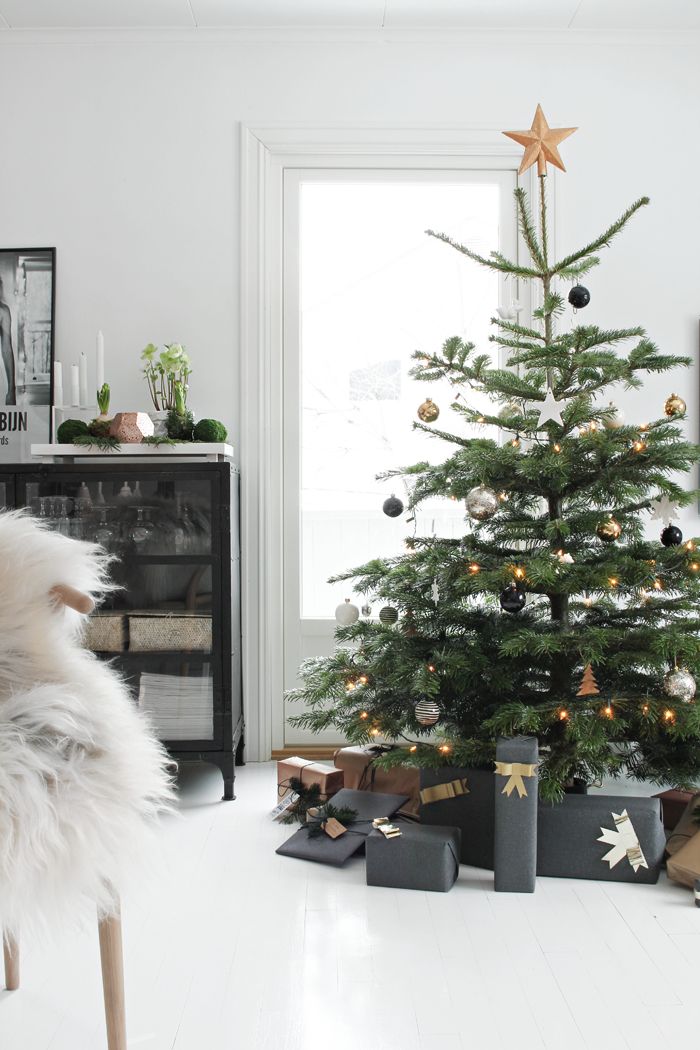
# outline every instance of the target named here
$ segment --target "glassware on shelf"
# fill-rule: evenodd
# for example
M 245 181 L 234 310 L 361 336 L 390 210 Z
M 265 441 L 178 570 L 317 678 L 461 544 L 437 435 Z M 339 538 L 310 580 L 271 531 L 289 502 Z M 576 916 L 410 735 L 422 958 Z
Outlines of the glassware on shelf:
M 142 551 L 147 548 L 152 538 L 155 531 L 155 527 L 151 519 L 151 512 L 153 508 L 141 505 L 134 506 L 135 519 L 129 529 L 129 539 Z
M 110 508 L 105 507 L 98 507 L 95 512 L 96 522 L 94 529 L 93 536 L 94 541 L 110 551 L 114 551 L 118 544 L 120 533 L 119 525 L 109 520 L 109 516 Z
M 120 489 L 117 497 L 120 502 L 130 502 L 133 498 L 133 493 L 128 481 L 125 480 L 122 485 Z
M 68 496 L 58 496 L 53 497 L 52 508 L 52 517 L 54 521 L 55 530 L 66 536 L 71 536 L 71 526 L 70 511 L 73 505 L 73 501 Z
M 92 505 L 92 500 L 90 490 L 88 486 L 85 481 L 82 481 L 79 487 L 77 494 L 77 498 L 86 501 Z
M 80 539 L 90 539 L 90 520 L 93 508 L 91 497 L 76 496 L 74 503 L 74 513 L 70 520 L 70 534 L 73 538 Z
M 106 502 L 103 491 L 103 482 L 98 480 L 97 485 L 97 493 L 95 503 L 98 506 L 104 506 Z

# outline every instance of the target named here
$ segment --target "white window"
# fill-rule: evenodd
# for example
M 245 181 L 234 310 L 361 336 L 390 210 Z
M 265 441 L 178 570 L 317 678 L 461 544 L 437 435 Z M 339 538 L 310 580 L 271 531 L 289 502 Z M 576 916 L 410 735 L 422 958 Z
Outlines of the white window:
M 513 170 L 470 170 L 463 169 L 287 169 L 284 176 L 284 583 L 285 685 L 293 686 L 300 659 L 332 650 L 335 606 L 347 596 L 362 605 L 348 584 L 327 584 L 328 577 L 379 556 L 398 554 L 410 534 L 462 535 L 465 529 L 463 504 L 439 498 L 423 505 L 415 521 L 407 521 L 408 511 L 393 520 L 382 513 L 382 503 L 391 493 L 408 502 L 401 479 L 376 481 L 376 474 L 426 460 L 440 463 L 456 447 L 413 428 L 417 406 L 429 396 L 441 409 L 434 428 L 465 435 L 465 423 L 450 407 L 456 393 L 449 383 L 418 383 L 408 375 L 413 351 L 434 352 L 453 334 L 475 343 L 481 353 L 496 352 L 489 322 L 499 305 L 518 295 L 495 275 L 424 232 L 429 228 L 441 231 L 485 255 L 494 250 L 517 253 Z M 287 745 L 313 739 L 289 726 L 284 737 Z M 470 394 L 472 408 L 480 403 Z

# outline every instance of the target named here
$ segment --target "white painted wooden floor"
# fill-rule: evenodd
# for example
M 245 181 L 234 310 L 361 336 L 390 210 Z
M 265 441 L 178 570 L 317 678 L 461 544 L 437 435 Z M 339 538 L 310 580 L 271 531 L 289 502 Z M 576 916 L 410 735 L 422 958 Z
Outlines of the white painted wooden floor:
M 311 1050 L 316 1047 L 354 1050 L 658 1050 L 663 1045 L 694 1046 L 700 1030 L 700 915 L 690 892 L 662 881 L 655 887 L 539 879 L 536 895 L 494 894 L 491 873 L 463 867 L 457 886 L 446 895 L 365 887 L 363 860 L 356 858 L 339 870 L 275 856 L 274 849 L 290 831 L 266 819 L 276 797 L 274 765 L 251 765 L 239 771 L 236 803 L 220 803 L 221 777 L 212 767 L 188 766 L 182 780 L 183 819 L 169 820 L 162 831 L 171 861 L 159 888 L 147 888 L 124 903 L 129 1047 L 135 1050 Z M 102 1050 L 105 1046 L 96 933 L 73 933 L 48 951 L 25 943 L 21 990 L 0 993 L 0 1050 Z

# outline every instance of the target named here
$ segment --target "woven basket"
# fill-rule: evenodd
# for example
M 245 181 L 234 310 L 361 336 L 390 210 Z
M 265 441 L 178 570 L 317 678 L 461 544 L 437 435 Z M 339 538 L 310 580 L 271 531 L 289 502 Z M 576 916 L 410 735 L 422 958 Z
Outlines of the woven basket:
M 97 613 L 88 619 L 84 639 L 84 646 L 94 652 L 117 652 L 125 650 L 127 644 L 126 619 L 122 614 L 112 613 Z
M 212 626 L 211 615 L 163 614 L 131 615 L 129 619 L 129 647 L 133 651 L 168 650 L 185 651 L 210 651 L 212 643 Z

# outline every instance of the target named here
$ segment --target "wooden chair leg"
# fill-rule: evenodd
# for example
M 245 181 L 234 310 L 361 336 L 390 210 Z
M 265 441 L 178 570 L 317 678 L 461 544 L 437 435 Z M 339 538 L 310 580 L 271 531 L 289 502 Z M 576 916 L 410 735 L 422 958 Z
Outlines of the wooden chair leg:
M 99 938 L 105 1009 L 108 1050 L 127 1050 L 124 989 L 121 920 L 119 914 L 99 921 Z
M 8 991 L 13 991 L 18 989 L 20 984 L 19 967 L 19 946 L 18 941 L 6 934 L 3 939 L 5 980 L 5 986 Z

